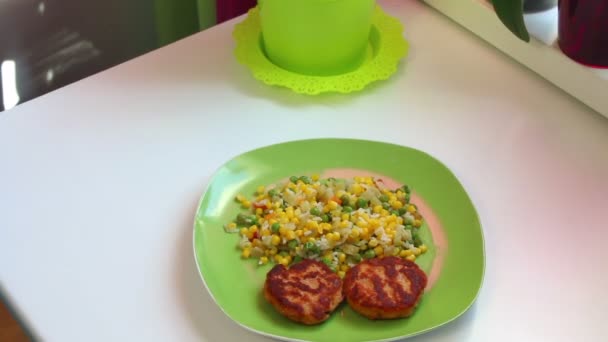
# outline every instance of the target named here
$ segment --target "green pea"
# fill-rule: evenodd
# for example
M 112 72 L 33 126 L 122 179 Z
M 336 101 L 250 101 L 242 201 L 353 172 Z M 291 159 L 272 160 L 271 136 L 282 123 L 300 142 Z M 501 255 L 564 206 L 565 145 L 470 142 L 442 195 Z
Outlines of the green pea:
M 296 176 L 292 176 L 289 178 L 292 183 L 296 183 L 297 182 L 299 178 Z
M 278 223 L 274 223 L 273 225 L 272 223 L 271 229 L 272 233 L 278 233 L 280 229 L 280 224 Z
M 348 195 L 344 195 L 340 197 L 341 203 L 342 201 L 341 205 L 343 206 L 347 206 L 349 205 L 349 201 L 350 199 Z
M 321 215 L 321 212 L 319 208 L 318 207 L 314 207 L 310 209 L 310 214 L 317 216 Z
M 285 251 L 282 251 L 278 254 L 281 255 L 283 257 L 285 257 L 289 255 L 289 253 Z
M 290 240 L 287 245 L 288 245 L 288 248 L 293 249 L 295 249 L 298 245 L 298 241 L 294 239 L 295 240 Z
M 278 193 L 276 189 L 272 189 L 268 191 L 268 195 L 271 197 L 273 197 L 277 195 Z
M 325 214 L 321 216 L 323 222 L 328 222 L 330 221 L 330 217 L 326 214 Z
M 410 202 L 410 197 L 412 196 L 408 193 L 406 193 L 405 198 L 405 202 L 408 203 Z
M 400 216 L 399 211 L 395 210 L 391 210 L 390 212 L 391 214 L 396 216 Z
M 413 226 L 410 224 L 406 224 L 405 227 L 406 230 L 410 230 L 411 232 L 413 230 Z
M 239 213 L 237 216 L 236 220 L 237 224 L 244 225 L 249 223 L 249 215 L 247 215 L 243 213 Z
M 251 216 L 250 222 L 251 220 L 251 225 L 257 225 L 259 223 L 258 220 L 257 216 Z
M 326 257 L 325 257 L 320 260 L 328 266 L 331 267 L 332 265 L 332 260 L 330 258 Z
M 374 258 L 375 257 L 375 253 L 373 249 L 367 249 L 363 255 L 363 258 L 368 259 Z
M 388 196 L 383 194 L 384 195 L 379 196 L 379 200 L 382 202 L 387 202 L 389 201 L 389 197 Z
M 404 207 L 400 208 L 399 208 L 398 212 L 399 216 L 404 215 L 407 211 L 408 210 Z
M 418 231 L 416 230 L 412 233 L 412 237 L 414 238 L 414 246 L 418 247 L 418 246 L 422 245 L 422 240 L 418 234 Z
M 360 198 L 357 202 L 358 209 L 359 208 L 367 208 L 368 206 L 368 201 L 364 199 Z
M 411 188 L 407 185 L 403 185 L 402 190 L 403 188 L 403 190 L 406 194 L 410 194 L 411 192 Z
M 305 249 L 311 252 L 316 254 L 320 252 L 320 250 L 318 246 L 312 242 L 311 243 L 310 241 L 305 244 Z
M 303 258 L 301 256 L 297 255 L 296 255 L 293 260 L 293 262 L 294 264 L 299 262 L 303 260 Z
M 357 263 L 361 262 L 362 258 L 360 254 L 356 254 L 352 256 L 352 260 L 356 263 Z
M 389 203 L 385 202 L 383 202 L 382 205 L 383 209 L 388 210 L 392 207 L 391 206 Z
M 349 206 L 345 206 L 342 208 L 343 212 L 347 213 L 351 213 L 353 210 L 353 208 Z
M 311 184 L 311 178 L 306 176 L 302 176 L 298 179 L 300 180 L 305 184 Z

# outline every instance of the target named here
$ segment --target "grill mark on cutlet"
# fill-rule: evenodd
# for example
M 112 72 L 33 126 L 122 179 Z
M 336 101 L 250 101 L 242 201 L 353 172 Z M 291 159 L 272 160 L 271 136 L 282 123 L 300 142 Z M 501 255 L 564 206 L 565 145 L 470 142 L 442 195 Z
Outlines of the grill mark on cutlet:
M 296 320 L 307 318 L 308 323 L 312 320 L 324 321 L 342 299 L 342 280 L 325 265 L 319 262 L 310 260 L 305 260 L 288 268 L 281 266 L 276 266 L 268 273 L 265 287 L 268 294 L 279 306 L 277 310 L 290 310 L 292 314 L 284 313 L 289 317 Z M 298 314 L 301 318 L 289 315 Z
M 362 310 L 365 308 L 382 311 L 387 310 L 388 317 L 394 317 L 389 312 L 395 312 L 411 310 L 416 305 L 426 286 L 426 276 L 415 263 L 395 257 L 386 257 L 367 260 L 351 269 L 347 274 L 344 281 L 344 292 L 348 299 L 354 305 L 360 305 Z M 378 315 L 369 310 L 368 314 L 373 316 Z

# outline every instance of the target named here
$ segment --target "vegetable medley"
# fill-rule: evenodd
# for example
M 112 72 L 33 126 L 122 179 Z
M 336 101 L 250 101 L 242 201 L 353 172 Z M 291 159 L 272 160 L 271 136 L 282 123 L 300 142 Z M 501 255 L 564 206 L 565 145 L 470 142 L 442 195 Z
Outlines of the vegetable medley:
M 283 182 L 266 187 L 261 185 L 257 190 L 255 199 L 248 199 L 240 194 L 235 198 L 248 213 L 239 213 L 235 220 L 224 227 L 227 232 L 240 234 L 239 245 L 243 258 L 257 258 L 260 265 L 273 261 L 287 266 L 304 258 L 319 260 L 325 263 L 342 277 L 348 269 L 364 259 L 391 255 L 413 260 L 428 249 L 421 240 L 418 231 L 424 221 L 415 205 L 410 202 L 410 189 L 407 185 L 393 190 L 386 189 L 381 180 L 370 177 L 355 177 L 351 179 L 338 179 L 334 178 L 320 179 L 317 175 L 300 177 L 294 176 Z

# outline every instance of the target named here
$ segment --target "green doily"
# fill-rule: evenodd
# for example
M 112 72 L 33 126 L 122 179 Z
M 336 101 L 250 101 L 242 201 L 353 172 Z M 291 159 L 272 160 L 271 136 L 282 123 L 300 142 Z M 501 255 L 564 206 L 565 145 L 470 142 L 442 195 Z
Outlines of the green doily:
M 249 68 L 255 78 L 269 85 L 283 86 L 289 88 L 298 93 L 313 95 L 328 92 L 348 93 L 361 90 L 371 82 L 388 79 L 396 71 L 399 61 L 407 55 L 408 43 L 403 37 L 403 27 L 397 19 L 386 14 L 378 5 L 375 10 L 366 61 L 356 70 L 343 74 L 331 76 L 312 76 L 295 73 L 281 68 L 271 62 L 264 53 L 260 45 L 260 37 L 261 31 L 258 7 L 251 9 L 244 21 L 236 25 L 233 34 L 236 44 L 235 54 L 238 61 Z

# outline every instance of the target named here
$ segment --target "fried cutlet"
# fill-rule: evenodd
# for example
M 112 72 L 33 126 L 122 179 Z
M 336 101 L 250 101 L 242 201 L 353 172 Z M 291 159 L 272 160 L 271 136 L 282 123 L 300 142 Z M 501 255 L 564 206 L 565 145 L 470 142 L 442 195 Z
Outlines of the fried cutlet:
M 405 317 L 411 315 L 421 298 L 427 283 L 427 278 L 425 274 L 414 262 L 391 256 L 392 257 L 377 258 L 364 261 L 355 266 L 348 271 L 344 279 L 344 294 L 350 306 L 357 312 L 370 319 L 389 319 Z
M 288 268 L 279 264 L 274 267 L 267 275 L 264 287 L 264 296 L 279 312 L 294 321 L 309 325 L 317 324 L 326 320 L 343 299 L 342 288 L 342 280 L 324 263 L 317 261 L 306 259 Z

